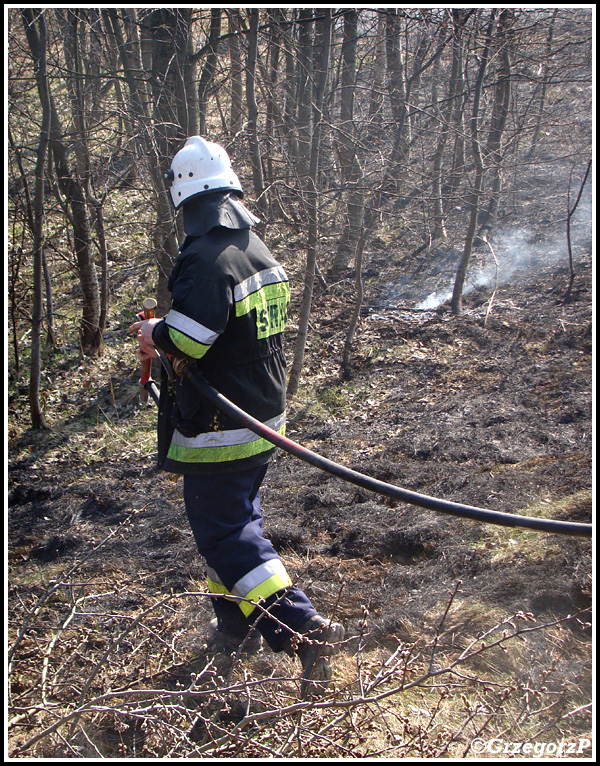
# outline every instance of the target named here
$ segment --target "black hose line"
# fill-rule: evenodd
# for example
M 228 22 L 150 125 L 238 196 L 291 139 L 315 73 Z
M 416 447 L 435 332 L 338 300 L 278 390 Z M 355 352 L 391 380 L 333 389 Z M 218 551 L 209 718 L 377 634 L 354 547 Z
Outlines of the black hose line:
M 423 495 L 370 477 L 336 463 L 315 453 L 275 431 L 246 413 L 221 394 L 208 383 L 200 373 L 186 366 L 181 372 L 211 403 L 253 432 L 289 453 L 314 466 L 346 481 L 378 494 L 431 510 L 477 521 L 511 527 L 520 527 L 543 532 L 582 537 L 592 537 L 592 524 L 579 523 L 528 517 L 474 507 Z

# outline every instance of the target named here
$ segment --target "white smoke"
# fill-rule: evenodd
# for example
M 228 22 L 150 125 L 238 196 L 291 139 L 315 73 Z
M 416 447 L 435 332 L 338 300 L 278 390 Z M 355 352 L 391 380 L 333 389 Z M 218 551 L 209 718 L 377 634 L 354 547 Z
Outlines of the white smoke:
M 477 288 L 486 287 L 492 287 L 508 282 L 517 271 L 522 268 L 529 269 L 536 265 L 538 258 L 537 249 L 532 243 L 533 238 L 528 230 L 513 231 L 509 234 L 505 233 L 497 244 L 492 245 L 485 257 L 485 265 L 468 273 L 463 290 L 463 296 L 467 295 Z M 453 284 L 447 289 L 433 292 L 415 306 L 416 310 L 434 310 L 451 299 L 453 291 L 454 274 L 447 280 Z
M 453 288 L 441 291 L 442 292 L 434 291 L 422 301 L 415 306 L 415 310 L 423 311 L 434 310 L 451 299 L 453 292 Z M 467 295 L 475 289 L 481 287 L 488 287 L 494 284 L 495 275 L 485 270 L 481 270 L 468 279 L 463 289 L 463 295 Z
M 487 254 L 482 250 L 482 265 L 468 273 L 463 292 L 463 296 L 482 286 L 492 288 L 508 283 L 517 273 L 533 272 L 549 263 L 555 265 L 561 262 L 568 266 L 568 249 L 565 218 L 557 225 L 547 227 L 552 230 L 545 232 L 546 236 L 534 234 L 530 229 L 496 231 Z M 587 184 L 576 211 L 571 220 L 571 240 L 572 248 L 575 253 L 590 252 L 592 237 L 592 196 L 590 184 Z M 434 290 L 416 305 L 414 309 L 424 311 L 433 310 L 450 300 L 452 296 L 456 272 L 447 276 L 448 288 Z

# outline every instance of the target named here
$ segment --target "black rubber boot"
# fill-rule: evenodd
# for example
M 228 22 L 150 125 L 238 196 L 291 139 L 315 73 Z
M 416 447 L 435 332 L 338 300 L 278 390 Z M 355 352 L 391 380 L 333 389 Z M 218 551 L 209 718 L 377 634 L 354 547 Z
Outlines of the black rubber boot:
M 343 626 L 325 619 L 319 615 L 315 615 L 303 625 L 299 632 L 302 634 L 302 639 L 291 638 L 284 646 L 284 651 L 292 656 L 298 656 L 302 665 L 301 699 L 322 695 L 331 680 L 332 674 L 329 658 L 337 651 L 336 645 L 344 639 L 345 633 Z
M 250 628 L 250 630 L 244 634 L 237 632 L 228 631 L 226 627 L 215 617 L 210 622 L 210 627 L 207 645 L 209 650 L 216 653 L 232 654 L 237 652 L 241 649 L 242 653 L 249 655 L 257 654 L 262 649 L 262 635 L 254 628 Z

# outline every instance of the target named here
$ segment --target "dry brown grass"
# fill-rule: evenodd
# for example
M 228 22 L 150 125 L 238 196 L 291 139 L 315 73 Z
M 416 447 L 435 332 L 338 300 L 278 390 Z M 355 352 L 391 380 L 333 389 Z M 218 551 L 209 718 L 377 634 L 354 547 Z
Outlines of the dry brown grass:
M 581 613 L 539 623 L 528 613 L 504 617 L 479 604 L 463 600 L 458 583 L 442 611 L 428 616 L 429 631 L 407 623 L 401 637 L 389 635 L 384 646 L 370 641 L 369 613 L 364 609 L 360 632 L 347 638 L 335 660 L 335 680 L 324 697 L 306 701 L 299 698 L 298 666 L 290 658 L 265 651 L 254 657 L 209 656 L 196 620 L 207 600 L 201 590 L 151 597 L 141 582 L 131 582 L 121 573 L 97 567 L 106 539 L 73 568 L 54 571 L 52 578 L 34 591 L 15 586 L 20 610 L 11 616 L 9 682 L 9 755 L 13 757 L 141 758 L 238 757 L 248 758 L 455 757 L 471 756 L 470 743 L 475 740 L 574 742 L 590 737 L 589 690 L 577 686 L 580 675 L 564 667 L 589 664 L 589 645 L 580 639 L 588 615 Z M 531 656 L 552 646 L 542 673 Z M 114 535 L 127 535 L 131 519 L 114 531 Z

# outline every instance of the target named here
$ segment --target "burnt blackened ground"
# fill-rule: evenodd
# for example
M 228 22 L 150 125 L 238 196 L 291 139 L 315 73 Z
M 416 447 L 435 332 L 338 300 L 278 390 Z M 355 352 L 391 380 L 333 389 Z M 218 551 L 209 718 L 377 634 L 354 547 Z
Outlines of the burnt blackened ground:
M 348 306 L 330 294 L 316 298 L 314 337 L 308 354 L 303 387 L 289 407 L 289 435 L 315 451 L 363 473 L 421 493 L 505 512 L 584 522 L 592 521 L 592 286 L 590 257 L 577 261 L 576 289 L 570 302 L 562 301 L 569 274 L 554 265 L 518 273 L 492 295 L 488 287 L 469 294 L 462 317 L 451 316 L 446 306 L 426 312 L 381 305 L 377 295 L 363 313 L 350 379 L 342 379 L 339 369 Z M 553 619 L 591 606 L 592 544 L 589 540 L 480 524 L 416 508 L 364 491 L 282 453 L 272 462 L 262 494 L 266 530 L 292 574 L 322 612 L 342 620 L 350 636 L 363 632 L 366 647 L 413 640 L 436 624 L 451 592 L 460 581 L 459 622 L 484 621 L 521 611 L 540 619 Z M 121 609 L 126 598 L 133 611 L 162 594 L 195 590 L 203 581 L 204 569 L 187 526 L 180 482 L 156 470 L 151 414 L 140 410 L 131 388 L 111 381 L 97 387 L 98 410 L 107 413 L 113 405 L 111 449 L 99 439 L 98 419 L 77 432 L 59 428 L 44 434 L 22 433 L 11 439 L 9 459 L 8 598 L 10 633 L 14 636 L 27 611 L 58 576 L 79 561 L 78 578 L 116 588 Z M 204 639 L 211 608 L 200 598 L 172 639 L 183 659 L 193 649 L 192 632 Z M 579 689 L 590 688 L 591 668 L 577 663 L 562 670 Z M 592 640 L 585 626 L 576 629 L 582 647 Z M 145 442 L 130 434 L 140 422 Z M 543 667 L 544 648 L 531 667 Z

